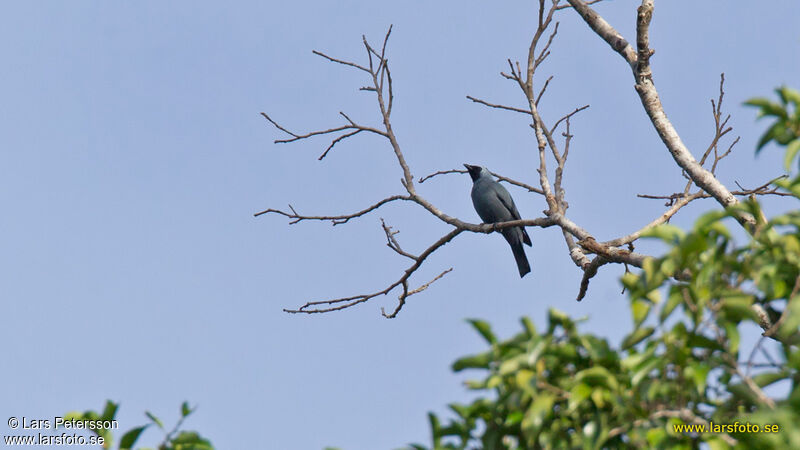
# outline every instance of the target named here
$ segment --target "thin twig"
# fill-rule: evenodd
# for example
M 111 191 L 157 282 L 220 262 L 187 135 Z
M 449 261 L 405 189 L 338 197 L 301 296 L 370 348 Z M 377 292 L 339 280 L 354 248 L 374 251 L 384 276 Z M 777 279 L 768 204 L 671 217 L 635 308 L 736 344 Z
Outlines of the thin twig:
M 504 176 L 490 171 L 490 173 L 500 181 L 523 188 L 530 192 L 541 194 L 544 192 L 540 189 L 530 185 Z M 452 169 L 450 170 L 438 171 L 422 177 L 417 181 L 421 184 L 430 179 L 440 175 L 451 174 L 466 174 L 468 171 L 461 169 Z
M 403 285 L 403 292 L 399 298 L 399 302 L 403 303 L 409 294 L 407 283 L 412 274 L 418 269 L 429 255 L 450 241 L 464 230 L 459 229 L 454 229 L 442 237 L 420 254 L 416 261 L 409 268 L 405 270 L 401 278 L 384 289 L 370 294 L 362 294 L 353 296 L 327 300 L 313 301 L 307 302 L 296 310 L 288 309 L 283 310 L 288 313 L 305 313 L 309 314 L 330 312 L 345 309 L 367 301 L 378 296 L 387 294 L 398 286 Z M 335 305 L 337 306 L 324 307 L 322 305 Z M 431 283 L 440 277 L 436 278 L 427 284 Z
M 384 317 L 389 318 L 395 318 L 404 305 L 406 299 L 412 295 L 416 294 L 425 290 L 433 283 L 441 278 L 445 275 L 453 270 L 452 266 L 451 268 L 445 270 L 438 275 L 434 278 L 415 289 L 410 291 L 407 290 L 407 286 L 405 285 L 404 294 L 399 297 L 398 305 L 392 313 L 387 315 L 384 309 L 385 308 L 381 308 L 381 313 Z
M 358 212 L 349 214 L 333 216 L 306 216 L 298 214 L 290 204 L 291 213 L 271 208 L 254 214 L 255 217 L 269 213 L 273 213 L 285 216 L 291 219 L 290 224 L 294 224 L 304 220 L 332 221 L 332 225 L 337 225 L 345 223 L 354 218 L 362 216 L 378 208 L 387 203 L 399 200 L 410 201 L 411 197 L 404 195 L 395 195 L 383 199 L 372 205 Z
M 389 247 L 397 253 L 401 255 L 409 258 L 415 261 L 419 260 L 419 257 L 406 252 L 402 250 L 398 241 L 396 240 L 395 235 L 399 233 L 399 230 L 393 231 L 391 227 L 386 224 L 383 218 L 381 218 L 381 224 L 386 236 L 387 240 L 387 246 Z
M 320 56 L 332 62 L 348 66 L 353 67 L 368 73 L 371 72 L 366 68 L 362 66 L 352 62 L 336 59 L 316 50 L 312 50 L 313 54 Z
M 530 111 L 514 107 L 503 105 L 490 103 L 486 101 L 467 95 L 466 98 L 476 103 L 482 104 L 489 107 L 517 112 L 529 115 L 531 114 Z

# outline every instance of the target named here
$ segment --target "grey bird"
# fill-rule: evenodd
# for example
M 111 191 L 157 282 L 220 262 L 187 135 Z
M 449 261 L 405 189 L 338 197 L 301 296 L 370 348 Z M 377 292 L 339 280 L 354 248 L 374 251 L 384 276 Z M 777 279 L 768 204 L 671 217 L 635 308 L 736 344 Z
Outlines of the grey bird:
M 479 166 L 464 164 L 473 182 L 471 196 L 474 208 L 484 223 L 493 223 L 504 222 L 521 219 L 520 215 L 509 192 L 498 182 L 494 178 L 486 168 Z M 521 278 L 532 270 L 531 269 L 522 244 L 533 245 L 524 227 L 513 227 L 499 230 L 512 249 Z

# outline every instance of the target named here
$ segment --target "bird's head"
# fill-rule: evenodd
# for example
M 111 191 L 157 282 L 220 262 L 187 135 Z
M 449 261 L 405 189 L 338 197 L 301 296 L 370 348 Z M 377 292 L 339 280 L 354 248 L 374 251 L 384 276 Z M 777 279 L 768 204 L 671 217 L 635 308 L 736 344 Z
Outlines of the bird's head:
M 473 182 L 482 176 L 492 176 L 486 168 L 480 166 L 465 164 L 463 164 L 467 170 Z

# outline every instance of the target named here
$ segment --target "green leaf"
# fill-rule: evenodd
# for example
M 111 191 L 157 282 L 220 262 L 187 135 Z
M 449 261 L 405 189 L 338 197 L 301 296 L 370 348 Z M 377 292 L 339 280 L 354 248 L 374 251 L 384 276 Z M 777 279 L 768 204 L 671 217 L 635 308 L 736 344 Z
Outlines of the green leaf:
M 186 417 L 192 413 L 193 409 L 189 407 L 189 406 L 188 402 L 184 401 L 181 406 L 181 413 L 182 417 Z
M 637 329 L 646 318 L 652 306 L 651 302 L 639 299 L 632 301 L 631 308 L 632 314 L 634 322 L 634 327 Z
M 641 353 L 631 352 L 633 353 L 621 361 L 622 367 L 628 370 L 631 370 L 642 365 L 655 354 L 656 349 L 656 345 L 648 345 L 645 351 Z
M 553 405 L 555 402 L 554 394 L 543 392 L 535 398 L 530 407 L 526 410 L 525 415 L 521 423 L 522 430 L 537 430 L 543 425 L 545 417 L 552 413 Z
M 782 315 L 783 317 L 783 322 L 777 331 L 777 335 L 781 341 L 788 341 L 793 335 L 797 335 L 800 330 L 800 295 L 797 295 L 790 298 L 785 306 L 788 310 L 784 311 Z
M 550 325 L 551 330 L 555 326 L 560 325 L 566 330 L 570 330 L 574 329 L 574 323 L 572 319 L 565 313 L 554 308 L 548 308 L 548 318 Z
M 789 171 L 791 167 L 791 163 L 797 155 L 800 150 L 800 137 L 791 141 L 787 146 L 785 155 L 784 160 L 784 166 L 787 171 Z
M 437 416 L 434 413 L 430 412 L 428 414 L 429 424 L 431 428 L 432 438 L 434 448 L 440 446 L 441 436 L 441 429 L 440 422 Z
M 213 450 L 213 447 L 208 440 L 201 437 L 197 432 L 191 431 L 182 431 L 176 437 L 171 440 L 171 444 L 174 446 L 175 450 Z
M 467 322 L 469 322 L 478 333 L 490 344 L 495 344 L 497 341 L 497 339 L 493 333 L 492 333 L 490 325 L 485 321 L 477 319 L 468 319 Z
M 668 438 L 667 432 L 666 432 L 664 427 L 654 427 L 647 430 L 646 435 L 647 442 L 650 444 L 650 448 L 663 448 L 662 443 L 666 439 Z
M 736 356 L 738 355 L 739 346 L 740 342 L 740 334 L 736 323 L 728 322 L 723 322 L 722 324 L 724 329 L 725 329 L 728 340 L 728 344 L 729 352 Z
M 106 421 L 114 419 L 116 413 L 119 405 L 107 399 L 102 415 L 100 416 L 100 420 Z
M 712 367 L 706 363 L 700 363 L 692 362 L 684 370 L 684 376 L 693 381 L 697 389 L 698 395 L 703 395 L 706 387 L 708 374 Z
M 755 106 L 759 108 L 758 118 L 766 116 L 776 116 L 784 119 L 788 117 L 788 115 L 784 106 L 762 97 L 763 98 L 755 98 L 747 100 L 744 104 L 750 106 Z
M 784 370 L 778 372 L 762 373 L 752 376 L 752 380 L 760 387 L 762 388 L 779 381 L 788 378 L 790 375 L 788 371 Z
M 528 336 L 532 337 L 537 335 L 537 331 L 535 326 L 534 324 L 529 317 L 526 316 L 521 318 L 521 322 Z
M 497 372 L 501 375 L 507 375 L 518 371 L 522 367 L 527 366 L 528 354 L 520 354 L 504 361 L 500 365 Z
M 694 226 L 695 230 L 702 230 L 706 228 L 713 223 L 719 221 L 729 215 L 724 210 L 717 210 L 706 213 L 702 215 L 695 221 Z
M 734 291 L 729 293 L 720 293 L 725 296 L 720 303 L 720 308 L 726 318 L 733 321 L 738 322 L 747 319 L 755 321 L 757 320 L 756 315 L 752 308 L 754 298 L 743 293 Z
M 582 370 L 576 374 L 576 380 L 584 383 L 590 386 L 600 386 L 608 388 L 615 391 L 618 387 L 618 383 L 616 379 L 604 366 L 595 366 L 590 368 Z
M 683 300 L 683 297 L 680 291 L 681 287 L 680 286 L 676 286 L 670 289 L 670 293 L 665 304 L 664 304 L 659 315 L 659 319 L 662 323 L 667 319 L 678 305 L 682 304 Z
M 732 447 L 722 439 L 713 435 L 709 436 L 705 437 L 705 443 L 708 444 L 710 450 L 728 450 Z
M 733 396 L 746 401 L 750 403 L 757 404 L 759 401 L 758 397 L 756 396 L 750 388 L 743 383 L 736 383 L 728 386 L 728 390 Z
M 651 326 L 639 328 L 632 333 L 627 336 L 623 341 L 621 345 L 621 349 L 624 350 L 628 349 L 632 347 L 651 336 L 654 332 L 655 328 Z
M 796 105 L 800 105 L 800 91 L 791 88 L 786 86 L 782 86 L 781 88 L 776 89 L 776 91 L 779 95 L 781 99 L 784 104 L 790 103 L 794 103 Z
M 64 416 L 65 421 L 73 421 L 71 420 L 81 421 L 85 420 L 85 414 L 81 412 L 77 411 L 73 411 L 66 413 Z
M 786 128 L 785 124 L 779 121 L 775 123 L 762 135 L 757 144 L 756 149 L 756 153 L 758 154 L 764 146 L 772 140 L 776 140 L 782 135 L 786 132 Z
M 666 243 L 670 244 L 674 244 L 680 241 L 686 234 L 683 230 L 676 226 L 669 224 L 663 224 L 652 228 L 642 233 L 642 237 L 654 237 L 660 239 Z
M 490 353 L 482 353 L 482 354 L 467 356 L 456 360 L 452 365 L 452 370 L 456 372 L 470 368 L 488 369 L 489 365 L 492 360 Z
M 149 425 L 148 424 L 130 430 L 123 435 L 120 442 L 119 450 L 125 450 L 132 449 L 141 434 Z
M 508 426 L 512 426 L 521 423 L 521 422 L 524 417 L 524 413 L 520 411 L 514 411 L 510 413 L 509 413 L 504 424 L 504 425 Z
M 158 418 L 154 415 L 148 411 L 145 411 L 145 415 L 155 424 L 161 429 L 163 430 L 164 429 L 163 422 Z
M 568 404 L 568 411 L 574 412 L 585 400 L 589 398 L 593 390 L 588 384 L 584 383 L 578 383 L 570 390 L 570 394 Z
M 715 350 L 724 350 L 720 343 L 705 336 L 697 334 L 692 333 L 688 335 L 687 344 L 690 347 L 705 348 Z
M 591 394 L 591 398 L 593 402 L 597 408 L 604 408 L 607 402 L 606 398 L 608 395 L 608 389 L 599 388 L 594 390 Z
M 629 291 L 639 290 L 639 283 L 640 277 L 632 272 L 626 272 L 621 276 L 621 281 L 624 287 Z

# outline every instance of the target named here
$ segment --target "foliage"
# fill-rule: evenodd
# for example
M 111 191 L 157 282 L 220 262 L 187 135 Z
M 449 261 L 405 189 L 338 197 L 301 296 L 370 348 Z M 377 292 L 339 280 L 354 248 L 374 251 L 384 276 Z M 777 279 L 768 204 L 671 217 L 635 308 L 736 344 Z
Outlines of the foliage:
M 188 431 L 180 429 L 185 419 L 194 412 L 196 408 L 190 408 L 188 402 L 181 404 L 180 418 L 173 428 L 168 432 L 161 420 L 150 412 L 144 412 L 150 422 L 143 425 L 129 430 L 123 434 L 117 448 L 121 450 L 132 449 L 138 439 L 147 428 L 154 425 L 164 433 L 164 440 L 158 445 L 157 450 L 214 450 L 213 445 L 207 440 L 194 431 Z M 108 400 L 102 413 L 91 410 L 83 412 L 71 412 L 64 416 L 66 420 L 75 420 L 81 422 L 111 421 L 115 419 L 119 404 Z M 113 436 L 110 429 L 92 429 L 96 434 L 104 438 L 103 449 L 109 449 L 113 448 Z M 140 450 L 151 450 L 146 448 L 140 448 Z
M 779 97 L 781 103 L 777 103 L 762 97 L 749 99 L 745 104 L 759 108 L 758 117 L 775 117 L 775 121 L 761 137 L 757 145 L 756 153 L 760 151 L 768 142 L 775 141 L 778 145 L 786 146 L 785 165 L 788 169 L 800 150 L 800 91 L 784 86 L 775 90 Z
M 446 423 L 431 413 L 432 447 L 415 444 L 412 449 L 461 449 L 608 448 L 631 447 L 658 448 L 696 448 L 703 443 L 710 448 L 800 448 L 800 348 L 800 210 L 794 209 L 767 221 L 758 202 L 750 199 L 724 211 L 712 211 L 700 217 L 688 232 L 668 224 L 655 228 L 646 237 L 663 240 L 670 248 L 662 258 L 647 260 L 639 274 L 626 273 L 621 280 L 628 293 L 633 329 L 616 347 L 601 337 L 579 331 L 578 322 L 551 308 L 545 330 L 538 331 L 530 319 L 522 318 L 522 332 L 506 340 L 499 340 L 486 322 L 471 319 L 470 323 L 491 347 L 485 352 L 461 358 L 453 364 L 453 371 L 480 370 L 481 377 L 466 384 L 481 395 L 471 403 L 449 405 L 455 416 Z M 799 92 L 785 87 L 778 90 L 782 104 L 754 98 L 747 103 L 761 108 L 760 114 L 778 118 L 759 142 L 759 149 L 772 140 L 786 147 L 787 166 L 800 148 Z M 756 227 L 747 231 L 747 242 L 738 246 L 728 225 L 737 223 L 728 219 L 746 212 L 756 218 Z M 800 200 L 800 176 L 774 183 Z M 752 347 L 743 348 L 740 333 L 746 329 L 764 331 Z M 706 431 L 677 430 L 682 425 L 704 426 Z M 760 427 L 761 432 L 741 431 L 745 425 Z

